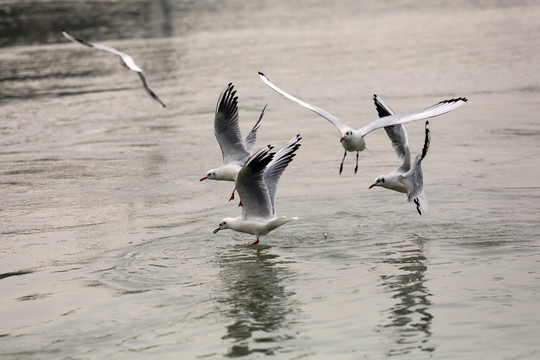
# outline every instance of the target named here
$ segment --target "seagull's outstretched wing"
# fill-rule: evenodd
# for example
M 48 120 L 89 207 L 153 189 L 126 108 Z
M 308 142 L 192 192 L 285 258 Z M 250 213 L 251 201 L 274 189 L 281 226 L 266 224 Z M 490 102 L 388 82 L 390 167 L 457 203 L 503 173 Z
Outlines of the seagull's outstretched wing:
M 429 129 L 429 121 L 426 121 L 425 126 L 425 140 L 420 159 L 420 161 L 424 159 L 427 154 L 427 152 L 429 148 L 431 140 L 431 133 Z
M 77 37 L 69 33 L 64 29 L 62 29 L 62 34 L 69 40 L 75 43 L 80 43 L 78 44 L 84 45 L 90 47 L 95 47 L 95 45 L 91 43 Z M 118 51 L 112 48 L 108 48 L 111 50 L 106 50 L 114 53 L 120 55 Z
M 163 107 L 167 107 L 149 86 L 143 71 L 142 70 L 138 72 L 138 73 L 141 80 L 145 89 L 150 96 Z
M 259 118 L 250 132 L 246 137 L 244 141 L 246 150 L 249 154 L 250 153 L 252 152 L 255 146 L 257 137 L 257 130 L 258 130 L 260 126 L 260 122 L 262 119 L 267 106 L 265 105 L 259 117 Z
M 163 107 L 167 106 L 164 104 L 150 87 L 142 69 L 136 64 L 131 56 L 125 53 L 121 52 L 114 48 L 103 45 L 91 43 L 82 39 L 78 38 L 64 30 L 62 30 L 62 34 L 68 39 L 73 42 L 89 47 L 108 52 L 119 56 L 125 65 L 130 69 L 138 73 L 141 80 L 145 89 L 150 96 Z
M 392 144 L 392 147 L 400 160 L 403 160 L 403 164 L 399 167 L 404 173 L 410 169 L 410 156 L 407 133 L 403 125 L 398 124 L 384 127 L 385 130 Z M 389 106 L 380 98 L 375 93 L 373 99 L 380 118 L 393 115 L 395 114 Z
M 388 116 L 395 115 L 395 114 L 391 108 L 379 97 L 375 94 L 373 95 L 373 99 L 379 118 L 382 118 Z
M 233 84 L 229 83 L 226 89 L 221 93 L 216 106 L 214 125 L 214 132 L 219 145 L 221 149 L 224 163 L 239 162 L 241 167 L 247 159 L 249 155 L 240 131 L 238 120 L 238 99 L 236 95 L 236 91 Z
M 258 73 L 263 82 L 275 91 L 281 95 L 314 112 L 323 117 L 329 121 L 341 132 L 351 128 L 344 124 L 337 118 L 337 117 L 325 110 L 315 106 L 307 103 L 289 94 L 275 85 L 261 72 Z
M 271 200 L 272 208 L 272 215 L 275 216 L 275 199 L 279 180 L 282 174 L 295 155 L 296 150 L 300 147 L 299 141 L 302 139 L 299 134 L 290 140 L 277 151 L 272 160 L 268 165 L 264 173 L 264 180 Z
M 71 34 L 64 30 L 62 30 L 62 34 L 68 39 L 73 42 L 100 50 L 108 52 L 120 56 L 127 67 L 134 71 L 138 72 L 142 72 L 142 69 L 136 65 L 132 57 L 125 53 L 121 52 L 114 48 L 103 45 L 97 44 L 92 43 L 77 37 Z
M 438 116 L 453 110 L 463 105 L 468 99 L 461 97 L 456 99 L 444 100 L 432 106 L 410 113 L 393 115 L 380 118 L 358 130 L 362 136 L 364 136 L 373 131 L 379 128 L 398 124 L 403 124 L 418 120 L 420 120 Z
M 429 148 L 431 137 L 429 127 L 429 123 L 430 122 L 426 121 L 425 130 L 425 140 L 423 148 L 421 153 L 416 156 L 411 168 L 408 172 L 403 175 L 403 179 L 407 186 L 408 191 L 407 195 L 409 201 L 419 196 L 423 191 L 423 174 L 421 166 L 421 162 L 425 157 Z
M 253 154 L 247 161 L 243 167 L 239 172 L 236 179 L 236 189 L 242 201 L 242 217 L 247 220 L 258 219 L 271 219 L 273 216 L 272 203 L 264 178 L 264 173 L 267 166 L 273 159 L 275 153 L 270 153 L 273 147 L 269 145 Z

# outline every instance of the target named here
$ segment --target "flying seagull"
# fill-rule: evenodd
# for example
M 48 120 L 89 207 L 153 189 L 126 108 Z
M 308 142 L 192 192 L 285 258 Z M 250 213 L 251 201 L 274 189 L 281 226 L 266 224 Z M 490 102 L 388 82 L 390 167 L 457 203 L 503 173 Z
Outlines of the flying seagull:
M 252 129 L 245 139 L 242 137 L 238 121 L 239 117 L 238 112 L 238 99 L 233 84 L 229 83 L 227 87 L 221 94 L 217 102 L 214 121 L 214 133 L 219 145 L 221 149 L 223 161 L 219 167 L 207 171 L 206 175 L 199 180 L 202 181 L 208 179 L 212 180 L 231 181 L 235 181 L 238 173 L 248 159 L 256 144 L 257 132 L 266 108 L 264 107 L 257 121 Z M 234 200 L 234 190 L 229 200 Z
M 416 111 L 404 114 L 394 114 L 380 118 L 359 129 L 354 129 L 344 124 L 337 117 L 323 109 L 307 103 L 289 94 L 275 85 L 261 72 L 258 73 L 263 82 L 275 91 L 283 96 L 312 111 L 325 118 L 337 128 L 341 135 L 340 140 L 341 144 L 345 150 L 342 162 L 341 163 L 339 173 L 341 174 L 345 158 L 348 152 L 356 152 L 356 161 L 355 174 L 358 169 L 358 157 L 360 151 L 367 150 L 364 137 L 371 132 L 377 129 L 397 124 L 403 124 L 433 117 L 446 113 L 463 105 L 468 100 L 463 97 L 442 101 L 429 107 Z
M 423 191 L 423 176 L 421 164 L 427 153 L 430 143 L 430 137 L 429 122 L 426 120 L 425 129 L 425 136 L 424 145 L 421 153 L 417 155 L 411 167 L 410 152 L 408 144 L 407 133 L 403 125 L 399 124 L 385 127 L 386 132 L 399 159 L 403 161 L 401 165 L 389 174 L 377 177 L 369 189 L 378 186 L 399 192 L 406 193 L 409 201 L 413 200 L 416 205 L 417 212 L 422 216 L 422 211 L 426 212 L 428 209 L 427 201 Z M 374 95 L 374 100 L 379 116 L 381 117 L 394 115 L 393 111 L 386 104 L 382 99 Z
M 295 155 L 296 150 L 300 147 L 301 138 L 298 134 L 275 153 L 269 152 L 274 148 L 270 145 L 253 154 L 239 172 L 236 179 L 236 186 L 243 205 L 241 215 L 234 218 L 228 217 L 223 219 L 215 230 L 214 234 L 221 230 L 228 229 L 255 235 L 257 240 L 250 245 L 258 245 L 260 237 L 297 218 L 281 217 L 276 217 L 275 200 L 278 182 L 282 174 Z
M 111 47 L 106 46 L 98 44 L 94 44 L 86 41 L 82 39 L 76 37 L 69 33 L 65 30 L 62 30 L 62 34 L 68 39 L 73 42 L 86 46 L 111 53 L 119 56 L 121 60 L 123 65 L 132 70 L 137 72 L 142 82 L 145 89 L 150 96 L 163 107 L 167 107 L 159 98 L 150 87 L 142 69 L 136 64 L 131 56 L 125 53 L 119 51 Z

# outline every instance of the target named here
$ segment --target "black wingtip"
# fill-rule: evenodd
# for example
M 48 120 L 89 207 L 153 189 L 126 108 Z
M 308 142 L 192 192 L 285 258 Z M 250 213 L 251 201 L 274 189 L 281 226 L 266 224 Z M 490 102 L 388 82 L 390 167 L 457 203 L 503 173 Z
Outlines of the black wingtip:
M 431 138 L 429 126 L 429 121 L 426 121 L 425 128 L 425 137 L 424 144 L 421 155 L 420 160 L 421 161 L 424 159 L 427 154 L 430 144 Z
M 468 99 L 464 97 L 460 97 L 458 98 L 450 99 L 441 101 L 440 104 L 451 103 L 455 103 L 460 101 L 465 102 L 469 101 L 468 100 Z
M 244 165 L 244 168 L 247 167 L 251 168 L 254 173 L 261 173 L 268 164 L 273 158 L 276 152 L 270 152 L 273 148 L 273 146 L 269 145 L 267 147 L 260 150 L 251 156 Z

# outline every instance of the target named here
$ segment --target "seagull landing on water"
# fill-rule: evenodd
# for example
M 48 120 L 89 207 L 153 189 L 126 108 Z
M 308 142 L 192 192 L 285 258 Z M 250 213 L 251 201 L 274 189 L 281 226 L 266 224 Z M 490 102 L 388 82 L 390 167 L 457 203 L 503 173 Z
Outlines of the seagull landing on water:
M 300 147 L 299 142 L 301 138 L 298 134 L 275 153 L 271 153 L 272 145 L 260 150 L 250 157 L 238 174 L 236 180 L 236 186 L 243 205 L 241 215 L 235 218 L 224 218 L 215 230 L 214 234 L 223 229 L 231 229 L 235 231 L 256 235 L 256 241 L 250 245 L 258 245 L 260 237 L 297 218 L 276 217 L 275 200 L 278 182 L 282 174 L 295 155 L 296 150 Z
M 123 65 L 132 70 L 137 72 L 142 82 L 145 89 L 150 96 L 163 107 L 167 106 L 163 103 L 149 86 L 143 71 L 140 67 L 136 65 L 132 57 L 127 54 L 110 47 L 98 44 L 94 44 L 81 39 L 76 37 L 64 30 L 62 30 L 62 34 L 68 39 L 73 42 L 86 46 L 111 53 L 119 56 L 121 60 Z
M 240 130 L 238 120 L 238 98 L 233 86 L 230 82 L 227 87 L 221 94 L 218 100 L 216 107 L 214 123 L 214 133 L 222 152 L 223 162 L 218 168 L 208 170 L 205 176 L 200 179 L 200 181 L 208 179 L 212 180 L 235 181 L 238 173 L 248 159 L 256 143 L 257 131 L 260 125 L 266 106 L 263 109 L 257 121 L 252 129 L 245 139 L 243 139 Z M 234 190 L 229 200 L 234 200 Z
M 314 112 L 328 120 L 337 128 L 341 135 L 340 141 L 345 151 L 340 167 L 339 173 L 341 174 L 345 158 L 348 152 L 356 152 L 356 161 L 355 174 L 358 169 L 358 160 L 359 152 L 365 150 L 367 151 L 364 136 L 377 129 L 397 124 L 403 124 L 433 117 L 446 113 L 463 105 L 468 100 L 462 97 L 454 99 L 442 101 L 434 105 L 414 112 L 403 114 L 394 114 L 380 118 L 359 129 L 354 129 L 341 122 L 337 117 L 323 109 L 309 104 L 291 95 L 274 85 L 263 73 L 259 72 L 259 75 L 263 82 L 279 94 Z
M 429 122 L 426 120 L 425 129 L 425 139 L 422 153 L 417 155 L 414 162 L 411 167 L 410 152 L 408 145 L 407 133 L 403 125 L 399 124 L 385 127 L 387 134 L 391 141 L 393 148 L 397 155 L 403 162 L 400 166 L 390 173 L 386 175 L 382 175 L 376 178 L 374 182 L 369 188 L 370 189 L 376 186 L 380 186 L 388 189 L 407 194 L 409 201 L 413 200 L 416 205 L 417 212 L 422 216 L 422 211 L 427 212 L 428 208 L 427 202 L 423 190 L 423 175 L 421 165 L 422 161 L 426 155 L 430 144 L 430 137 Z M 374 95 L 374 102 L 380 117 L 390 116 L 394 114 L 392 110 L 385 104 L 383 100 Z

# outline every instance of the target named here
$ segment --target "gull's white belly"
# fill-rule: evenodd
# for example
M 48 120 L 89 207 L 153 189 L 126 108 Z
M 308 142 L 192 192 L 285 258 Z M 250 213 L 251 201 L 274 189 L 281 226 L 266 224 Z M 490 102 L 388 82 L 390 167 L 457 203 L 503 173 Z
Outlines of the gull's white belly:
M 235 221 L 229 223 L 230 228 L 236 231 L 250 234 L 258 236 L 262 236 L 265 235 L 286 223 L 298 218 L 279 217 L 279 218 L 266 219 L 262 220 L 246 220 L 239 218 Z
M 362 151 L 364 150 L 366 146 L 364 138 L 360 136 L 361 137 L 353 137 L 345 139 L 341 142 L 342 147 L 346 150 L 350 152 L 357 151 Z
M 241 168 L 242 167 L 236 164 L 229 164 L 231 165 L 227 165 L 220 167 L 219 171 L 219 175 L 216 178 L 216 180 L 233 181 L 233 183 L 236 179 L 236 177 Z
M 405 184 L 398 180 L 389 180 L 387 179 L 385 186 L 386 188 L 399 192 L 403 193 L 407 193 L 408 192 L 406 187 Z

